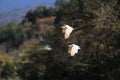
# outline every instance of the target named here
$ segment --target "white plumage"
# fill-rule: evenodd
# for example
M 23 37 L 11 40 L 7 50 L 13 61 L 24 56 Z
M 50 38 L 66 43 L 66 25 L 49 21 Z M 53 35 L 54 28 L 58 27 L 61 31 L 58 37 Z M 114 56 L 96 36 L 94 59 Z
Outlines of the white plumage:
M 67 39 L 70 35 L 72 32 L 74 28 L 70 27 L 72 26 L 66 25 L 61 27 L 62 29 L 62 31 L 64 34 L 65 39 Z
M 71 56 L 73 56 L 78 53 L 78 50 L 81 49 L 80 46 L 79 46 L 75 44 L 72 44 L 68 46 L 68 54 L 69 52 Z

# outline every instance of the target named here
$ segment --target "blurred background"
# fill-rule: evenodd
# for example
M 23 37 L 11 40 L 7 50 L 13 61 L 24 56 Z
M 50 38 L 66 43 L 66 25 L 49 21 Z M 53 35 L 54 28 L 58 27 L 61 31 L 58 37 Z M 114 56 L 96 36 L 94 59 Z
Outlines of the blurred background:
M 120 23 L 120 0 L 32 0 L 0 0 L 0 80 L 120 80 Z M 70 43 L 75 43 L 81 47 L 81 50 L 75 56 L 71 57 L 67 52 L 68 44 L 72 44 Z M 62 32 L 60 27 L 64 25 L 65 23 L 71 26 L 75 29 L 72 33 L 68 39 L 64 39 L 64 35 Z

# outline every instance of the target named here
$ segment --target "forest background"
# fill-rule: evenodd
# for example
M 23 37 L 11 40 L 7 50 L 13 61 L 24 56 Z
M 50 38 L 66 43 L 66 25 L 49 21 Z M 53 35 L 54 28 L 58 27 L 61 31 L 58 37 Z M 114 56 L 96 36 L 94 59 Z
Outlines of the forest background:
M 20 24 L 18 24 L 11 22 L 0 27 L 0 80 L 120 80 L 120 23 L 120 0 L 56 0 L 54 7 L 39 6 L 34 10 L 29 10 Z M 63 35 L 61 31 L 61 25 L 67 24 L 75 28 L 75 30 L 67 40 L 65 40 Z M 78 54 L 72 57 L 67 53 L 68 43 L 74 43 L 78 44 L 81 48 Z

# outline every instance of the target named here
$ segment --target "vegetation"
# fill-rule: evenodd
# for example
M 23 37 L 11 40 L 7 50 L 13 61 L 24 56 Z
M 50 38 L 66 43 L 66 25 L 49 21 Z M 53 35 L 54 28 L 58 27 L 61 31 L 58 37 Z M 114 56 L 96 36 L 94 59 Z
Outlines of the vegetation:
M 77 80 L 119 80 L 120 78 L 120 51 L 120 13 L 120 1 L 118 0 L 63 0 L 57 0 L 55 4 L 57 6 L 54 8 L 48 8 L 40 6 L 35 9 L 34 11 L 30 11 L 26 14 L 25 18 L 21 24 L 17 25 L 13 23 L 10 23 L 1 27 L 0 32 L 0 69 L 0 78 L 10 79 L 9 78 L 15 79 L 16 77 L 21 80 Z M 64 24 L 68 24 L 75 28 L 69 39 L 65 40 L 60 28 Z M 72 57 L 67 53 L 68 44 L 72 44 L 70 43 L 75 43 L 79 45 L 81 49 L 78 54 Z M 44 46 L 49 45 L 52 50 L 46 49 Z

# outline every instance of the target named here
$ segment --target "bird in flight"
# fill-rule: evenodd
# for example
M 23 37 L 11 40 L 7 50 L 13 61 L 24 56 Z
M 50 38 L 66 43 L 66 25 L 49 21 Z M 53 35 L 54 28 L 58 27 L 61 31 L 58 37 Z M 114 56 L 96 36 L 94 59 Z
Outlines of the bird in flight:
M 73 56 L 78 53 L 78 50 L 81 49 L 80 46 L 79 46 L 75 44 L 70 44 L 72 45 L 68 45 L 68 53 L 72 56 Z
M 69 38 L 70 35 L 74 29 L 73 27 L 72 29 L 72 27 L 68 25 L 65 25 L 61 27 L 62 29 L 62 33 L 64 33 L 64 37 L 65 39 Z

